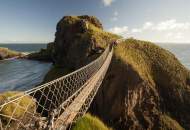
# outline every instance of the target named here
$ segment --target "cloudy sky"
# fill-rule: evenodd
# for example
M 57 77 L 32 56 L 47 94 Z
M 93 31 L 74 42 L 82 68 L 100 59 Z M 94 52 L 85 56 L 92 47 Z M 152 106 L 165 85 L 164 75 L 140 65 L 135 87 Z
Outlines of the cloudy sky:
M 0 43 L 16 43 L 14 42 L 23 43 L 29 42 L 36 43 L 49 42 L 54 40 L 54 36 L 56 24 L 64 15 L 81 15 L 85 14 L 97 16 L 102 22 L 106 30 L 112 32 L 116 33 L 125 37 L 132 37 L 144 40 L 147 40 L 155 42 L 174 43 L 190 43 L 190 0 L 0 0 Z

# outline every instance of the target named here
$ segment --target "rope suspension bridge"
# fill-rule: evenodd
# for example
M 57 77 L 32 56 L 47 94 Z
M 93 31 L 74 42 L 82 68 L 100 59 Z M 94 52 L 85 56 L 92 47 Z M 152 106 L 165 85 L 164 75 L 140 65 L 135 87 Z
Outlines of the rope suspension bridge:
M 69 74 L 59 78 L 52 81 L 36 87 L 27 91 L 23 92 L 23 94 L 18 94 L 8 99 L 3 103 L 1 103 L 0 107 L 0 128 L 3 130 L 34 130 L 32 129 L 39 130 L 49 130 L 53 129 L 58 130 L 66 130 L 75 122 L 86 113 L 103 80 L 111 61 L 113 53 L 113 49 L 110 44 L 105 50 L 98 58 L 87 65 Z M 6 111 L 6 109 L 11 109 L 11 113 L 7 114 L 2 114 L 1 111 Z M 25 98 L 31 99 L 26 102 L 27 105 L 23 106 L 22 104 Z M 22 113 L 22 116 L 18 115 L 18 112 Z M 15 107 L 9 108 L 10 104 Z

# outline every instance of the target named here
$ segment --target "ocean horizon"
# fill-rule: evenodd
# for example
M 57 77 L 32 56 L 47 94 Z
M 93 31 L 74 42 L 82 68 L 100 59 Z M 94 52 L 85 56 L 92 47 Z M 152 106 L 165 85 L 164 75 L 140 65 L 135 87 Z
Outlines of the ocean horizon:
M 46 48 L 47 44 L 48 43 L 0 43 L 0 47 L 3 47 L 8 48 L 12 50 L 24 52 L 31 52 L 38 51 L 43 48 Z
M 183 65 L 189 69 L 190 69 L 190 60 L 189 56 L 190 52 L 190 44 L 186 43 L 158 43 L 157 41 L 156 45 L 158 45 L 164 48 L 165 49 L 169 50 L 171 52 L 178 58 Z M 1 44 L 0 42 L 0 47 L 5 47 L 16 51 L 25 52 L 34 52 L 38 51 L 43 48 L 46 48 L 47 44 L 48 43 L 5 43 Z
M 1 76 L 0 83 L 0 91 L 17 90 L 26 90 L 42 82 L 45 75 L 49 70 L 51 67 L 51 63 L 46 63 L 38 61 L 15 59 L 16 60 L 8 61 L 1 61 L 0 64 L 0 78 Z M 156 45 L 158 45 L 169 51 L 173 53 L 186 68 L 190 69 L 190 60 L 189 56 L 190 52 L 190 44 L 166 44 L 162 43 L 161 45 L 160 43 Z M 24 52 L 34 52 L 38 51 L 43 48 L 46 48 L 47 43 L 46 45 L 45 43 L 35 44 L 30 43 L 22 44 L 17 43 L 15 44 L 0 44 L 0 47 L 5 47 L 14 50 Z M 5 87 L 8 86 L 10 87 Z

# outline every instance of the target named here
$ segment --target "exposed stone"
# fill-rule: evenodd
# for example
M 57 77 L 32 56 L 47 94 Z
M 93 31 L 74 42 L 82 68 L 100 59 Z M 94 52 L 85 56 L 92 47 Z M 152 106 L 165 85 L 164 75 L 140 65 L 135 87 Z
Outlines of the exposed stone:
M 52 42 L 53 43 L 49 43 L 48 42 L 47 47 L 46 49 L 42 49 L 38 52 L 32 53 L 28 55 L 27 56 L 28 59 L 36 60 L 45 61 L 49 61 L 53 62 L 52 53 L 53 55 L 54 49 L 54 43 Z
M 91 105 L 91 112 L 101 117 L 108 123 L 118 129 L 140 130 L 139 129 L 145 130 L 149 129 L 153 130 L 157 129 L 176 130 L 176 128 L 181 128 L 190 129 L 189 123 L 190 119 L 189 113 L 190 101 L 188 100 L 190 95 L 190 87 L 186 83 L 186 78 L 189 77 L 189 71 L 176 59 L 174 55 L 167 51 L 151 43 L 132 39 L 129 39 L 124 42 L 118 45 L 115 49 L 115 56 L 112 61 L 112 63 L 107 73 L 104 81 L 93 102 L 93 105 Z M 163 120 L 163 116 L 169 117 Z M 167 125 L 172 123 L 172 121 L 173 125 Z
M 101 23 L 100 23 L 98 19 L 92 16 L 65 16 L 58 22 L 55 40 L 55 49 L 54 58 L 56 65 L 61 66 L 68 68 L 75 69 L 80 67 L 86 64 L 97 56 L 93 56 L 97 53 L 96 52 L 103 48 L 99 45 L 102 43 L 96 43 L 101 41 L 98 41 L 97 40 L 111 41 L 114 37 L 112 38 L 108 35 L 112 35 L 107 33 L 103 33 L 102 28 L 103 28 Z M 96 28 L 101 31 L 102 31 L 102 36 L 95 31 Z M 103 40 L 106 38 L 111 38 L 107 40 Z M 88 56 L 91 55 L 90 57 Z

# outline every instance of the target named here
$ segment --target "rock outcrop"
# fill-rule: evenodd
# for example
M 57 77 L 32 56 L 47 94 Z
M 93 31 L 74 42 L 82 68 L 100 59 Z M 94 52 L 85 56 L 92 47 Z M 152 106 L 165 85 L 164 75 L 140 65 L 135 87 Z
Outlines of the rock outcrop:
M 110 41 L 115 38 L 108 39 L 110 34 L 102 31 L 103 28 L 102 25 L 97 18 L 88 16 L 65 16 L 58 22 L 57 26 L 57 30 L 55 36 L 55 49 L 54 58 L 56 65 L 68 68 L 75 69 L 80 67 L 92 60 L 93 55 L 96 54 L 97 50 L 102 48 L 107 45 L 108 44 L 104 42 L 104 46 L 101 42 L 105 39 Z
M 190 118 L 190 73 L 178 60 L 173 54 L 168 51 L 157 46 L 152 43 L 133 39 L 128 39 L 115 47 L 112 62 L 101 87 L 100 88 L 93 102 L 89 111 L 102 119 L 110 126 L 112 126 L 117 129 L 142 130 L 155 130 L 159 129 L 172 130 L 190 129 L 190 124 L 189 126 Z M 88 63 L 99 56 L 106 46 L 112 41 L 120 37 L 118 36 L 104 31 L 101 23 L 95 17 L 85 16 L 66 16 L 61 19 L 57 25 L 56 37 L 54 43 L 54 50 L 51 54 L 55 65 L 47 75 L 45 81 L 48 81 L 75 70 Z
M 7 58 L 19 57 L 23 55 L 21 53 L 16 51 L 10 50 L 7 48 L 0 47 L 0 60 L 9 59 Z
M 85 65 L 99 56 L 106 46 L 112 41 L 118 38 L 119 38 L 119 36 L 106 32 L 103 31 L 103 29 L 102 25 L 98 19 L 92 16 L 88 16 L 84 15 L 86 16 L 66 16 L 61 19 L 57 24 L 54 45 L 54 51 L 50 54 L 48 55 L 52 55 L 53 63 L 54 61 L 55 65 L 45 77 L 45 81 L 49 81 L 56 78 L 75 70 Z
M 26 59 L 37 60 L 50 62 L 53 62 L 52 55 L 52 54 L 54 50 L 54 43 L 52 42 L 47 44 L 47 48 L 45 49 L 41 49 L 39 52 L 31 53 L 26 56 L 28 58 Z

